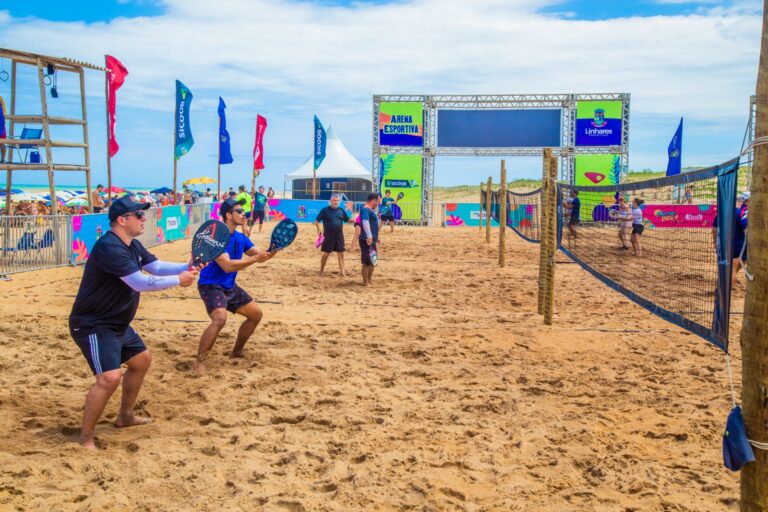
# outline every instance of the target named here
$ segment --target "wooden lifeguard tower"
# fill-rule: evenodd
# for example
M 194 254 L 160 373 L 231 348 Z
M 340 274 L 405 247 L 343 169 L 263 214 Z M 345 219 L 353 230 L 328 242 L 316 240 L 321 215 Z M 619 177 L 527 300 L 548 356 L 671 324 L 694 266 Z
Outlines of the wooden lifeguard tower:
M 11 92 L 9 110 L 7 117 L 9 122 L 7 138 L 0 138 L 0 144 L 12 150 L 7 163 L 0 163 L 0 170 L 6 170 L 6 214 L 11 215 L 11 195 L 13 171 L 30 170 L 47 171 L 51 201 L 52 215 L 56 215 L 58 208 L 55 192 L 55 171 L 85 171 L 89 208 L 89 212 L 93 213 L 93 205 L 91 199 L 91 174 L 87 115 L 85 93 L 85 68 L 107 73 L 106 68 L 84 62 L 62 57 L 55 57 L 4 48 L 0 48 L 0 57 L 11 60 Z M 45 81 L 50 65 L 55 72 L 70 72 L 79 75 L 81 107 L 82 114 L 81 118 L 52 117 L 48 115 L 47 87 Z M 41 105 L 41 113 L 37 115 L 20 114 L 16 113 L 17 68 L 19 64 L 37 67 L 37 73 Z M 21 145 L 34 145 L 45 149 L 45 161 L 37 163 L 21 162 L 14 162 L 12 148 Z M 82 141 L 57 141 L 51 139 L 50 125 L 82 125 Z M 57 148 L 82 148 L 84 152 L 84 162 L 76 164 L 55 161 L 52 149 Z M 21 124 L 39 124 L 42 128 L 42 139 L 22 139 L 13 137 L 16 125 Z

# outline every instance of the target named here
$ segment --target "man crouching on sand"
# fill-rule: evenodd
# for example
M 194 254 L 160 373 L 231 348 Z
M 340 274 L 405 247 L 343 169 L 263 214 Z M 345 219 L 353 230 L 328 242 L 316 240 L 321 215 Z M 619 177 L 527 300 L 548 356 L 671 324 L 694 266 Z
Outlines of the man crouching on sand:
M 135 203 L 127 196 L 113 201 L 109 209 L 110 229 L 95 244 L 86 263 L 79 289 L 69 319 L 70 333 L 85 357 L 96 379 L 87 394 L 79 442 L 84 448 L 96 450 L 94 433 L 97 422 L 110 398 L 122 380 L 122 400 L 119 413 L 114 425 L 119 428 L 149 423 L 152 419 L 135 416 L 133 409 L 145 376 L 151 362 L 151 357 L 141 337 L 130 326 L 139 305 L 140 292 L 161 290 L 177 286 L 190 287 L 198 272 L 191 263 L 171 263 L 158 260 L 136 238 L 145 231 L 145 211 L 150 205 Z M 124 374 L 121 369 L 122 363 L 128 367 Z
M 236 231 L 237 226 L 245 226 L 248 216 L 242 206 L 244 201 L 229 198 L 221 204 L 219 212 L 222 220 L 230 229 L 231 235 L 225 252 L 201 272 L 198 284 L 198 290 L 212 321 L 201 336 L 195 369 L 199 373 L 204 373 L 206 360 L 220 332 L 227 320 L 227 311 L 244 316 L 245 320 L 239 328 L 236 341 L 229 357 L 243 357 L 243 347 L 262 319 L 262 310 L 253 300 L 250 295 L 236 284 L 237 273 L 258 262 L 264 262 L 272 258 L 277 251 L 270 253 L 258 249 L 247 236 Z

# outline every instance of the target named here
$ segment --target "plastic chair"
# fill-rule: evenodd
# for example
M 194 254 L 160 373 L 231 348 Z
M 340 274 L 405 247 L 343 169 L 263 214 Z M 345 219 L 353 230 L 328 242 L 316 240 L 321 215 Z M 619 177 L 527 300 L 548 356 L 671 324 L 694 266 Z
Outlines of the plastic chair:
M 15 147 L 21 164 L 22 163 L 30 163 L 29 161 L 30 150 L 37 149 L 40 147 L 36 144 L 21 144 Z M 43 130 L 40 128 L 31 128 L 23 127 L 21 134 L 18 138 L 20 140 L 37 140 L 41 139 Z M 22 157 L 21 149 L 25 150 L 24 156 Z

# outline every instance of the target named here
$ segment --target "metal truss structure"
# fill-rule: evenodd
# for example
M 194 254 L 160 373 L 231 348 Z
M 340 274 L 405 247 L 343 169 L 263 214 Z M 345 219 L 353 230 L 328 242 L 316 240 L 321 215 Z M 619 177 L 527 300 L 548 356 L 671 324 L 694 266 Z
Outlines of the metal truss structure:
M 423 155 L 422 224 L 428 224 L 432 221 L 435 168 L 435 156 L 489 156 L 494 157 L 541 156 L 543 147 L 497 147 L 491 148 L 437 147 L 437 116 L 441 109 L 462 110 L 561 109 L 561 145 L 553 148 L 555 155 L 560 156 L 560 174 L 562 182 L 574 184 L 574 156 L 585 154 L 617 154 L 621 156 L 622 173 L 624 178 L 628 169 L 630 98 L 629 93 L 588 93 L 582 94 L 473 95 L 373 95 L 373 119 L 372 174 L 374 186 L 378 188 L 379 178 L 379 160 L 381 154 L 400 154 Z M 586 147 L 575 145 L 576 119 L 576 109 L 578 101 L 623 101 L 621 146 Z M 422 102 L 424 107 L 423 147 L 403 146 L 381 146 L 379 140 L 379 106 L 381 102 Z

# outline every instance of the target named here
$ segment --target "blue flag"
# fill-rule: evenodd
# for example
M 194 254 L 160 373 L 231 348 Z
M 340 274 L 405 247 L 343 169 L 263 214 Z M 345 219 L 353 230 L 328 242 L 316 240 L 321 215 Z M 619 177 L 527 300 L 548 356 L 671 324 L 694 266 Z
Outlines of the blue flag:
M 189 152 L 194 143 L 191 131 L 190 120 L 190 106 L 193 96 L 191 92 L 184 84 L 177 80 L 176 85 L 175 116 L 175 157 L 177 160 Z
M 229 164 L 233 163 L 233 158 L 231 154 L 230 138 L 226 126 L 226 119 L 225 112 L 226 106 L 222 98 L 219 97 L 218 113 L 220 121 L 219 138 L 219 164 Z
M 320 167 L 326 155 L 326 143 L 327 141 L 326 132 L 317 116 L 314 116 L 314 169 L 315 170 Z
M 683 120 L 682 116 L 679 125 L 668 147 L 668 157 L 669 157 L 666 174 L 668 176 L 679 175 L 681 171 L 682 134 L 683 126 Z

